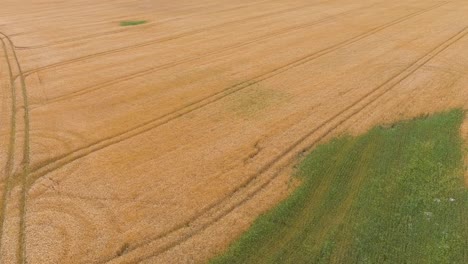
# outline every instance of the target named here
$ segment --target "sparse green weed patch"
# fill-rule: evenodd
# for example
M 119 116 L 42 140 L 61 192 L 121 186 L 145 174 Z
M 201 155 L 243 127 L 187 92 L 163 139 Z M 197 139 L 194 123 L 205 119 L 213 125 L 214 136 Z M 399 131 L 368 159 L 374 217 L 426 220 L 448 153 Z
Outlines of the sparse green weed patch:
M 120 26 L 134 26 L 144 24 L 148 22 L 145 20 L 129 20 L 127 21 L 122 21 L 120 22 Z

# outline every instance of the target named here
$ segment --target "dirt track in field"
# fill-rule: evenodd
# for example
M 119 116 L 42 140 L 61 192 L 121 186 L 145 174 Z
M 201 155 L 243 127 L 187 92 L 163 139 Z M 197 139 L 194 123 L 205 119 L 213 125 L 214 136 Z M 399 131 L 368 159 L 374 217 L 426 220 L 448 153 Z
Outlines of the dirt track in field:
M 354 0 L 233 1 L 221 0 L 184 1 L 110 0 L 29 1 L 3 0 L 0 5 L 0 162 L 1 166 L 0 251 L 3 263 L 183 263 L 202 262 L 218 253 L 247 228 L 256 217 L 284 197 L 291 189 L 291 167 L 299 155 L 326 139 L 344 133 L 361 133 L 372 126 L 456 107 L 468 108 L 468 22 L 466 1 L 412 0 L 408 1 Z M 119 27 L 122 20 L 148 20 L 147 24 L 130 27 Z

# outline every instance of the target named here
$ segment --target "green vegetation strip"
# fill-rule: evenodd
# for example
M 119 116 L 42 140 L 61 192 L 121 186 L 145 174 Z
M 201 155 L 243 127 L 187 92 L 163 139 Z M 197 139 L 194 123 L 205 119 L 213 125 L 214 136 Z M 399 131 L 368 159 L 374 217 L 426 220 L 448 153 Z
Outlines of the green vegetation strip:
M 431 116 L 403 122 L 387 127 L 378 127 L 359 137 L 343 137 L 318 147 L 301 163 L 296 174 L 302 181 L 301 186 L 287 199 L 278 206 L 258 219 L 249 230 L 222 255 L 214 259 L 211 263 L 400 263 L 468 263 L 468 192 L 463 183 L 462 142 L 459 128 L 463 119 L 463 113 L 460 109 Z
M 120 26 L 133 26 L 143 24 L 148 22 L 145 20 L 137 20 L 135 21 L 122 21 L 120 22 Z

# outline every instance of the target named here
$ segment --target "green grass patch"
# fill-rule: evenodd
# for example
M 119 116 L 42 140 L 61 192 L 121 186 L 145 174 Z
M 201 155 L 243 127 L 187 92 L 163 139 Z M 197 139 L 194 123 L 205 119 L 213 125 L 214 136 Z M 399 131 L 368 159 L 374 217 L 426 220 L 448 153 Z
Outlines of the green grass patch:
M 129 20 L 127 21 L 122 21 L 120 22 L 120 26 L 134 26 L 144 24 L 148 22 L 145 20 Z
M 297 175 L 302 181 L 301 186 L 287 199 L 255 221 L 252 227 L 222 255 L 212 260 L 211 263 L 401 263 L 468 263 L 468 192 L 463 182 L 462 140 L 458 131 L 464 116 L 460 109 L 427 117 L 401 122 L 391 126 L 377 127 L 358 137 L 342 137 L 317 147 L 298 167 Z

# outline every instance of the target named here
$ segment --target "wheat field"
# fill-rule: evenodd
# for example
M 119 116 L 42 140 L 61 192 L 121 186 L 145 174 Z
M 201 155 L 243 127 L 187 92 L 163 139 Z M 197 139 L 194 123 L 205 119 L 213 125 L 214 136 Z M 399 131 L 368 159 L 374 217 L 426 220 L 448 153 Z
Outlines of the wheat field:
M 0 194 L 0 254 L 2 263 L 197 263 L 206 261 L 222 251 L 251 225 L 257 217 L 286 197 L 298 185 L 289 176 L 298 158 L 321 142 L 342 134 L 359 135 L 374 126 L 457 107 L 468 109 L 468 5 L 466 1 L 412 0 L 406 1 L 356 0 L 262 0 L 202 0 L 198 1 L 176 0 L 66 0 L 2 0 L 0 4 Z M 468 138 L 468 128 L 462 131 Z

